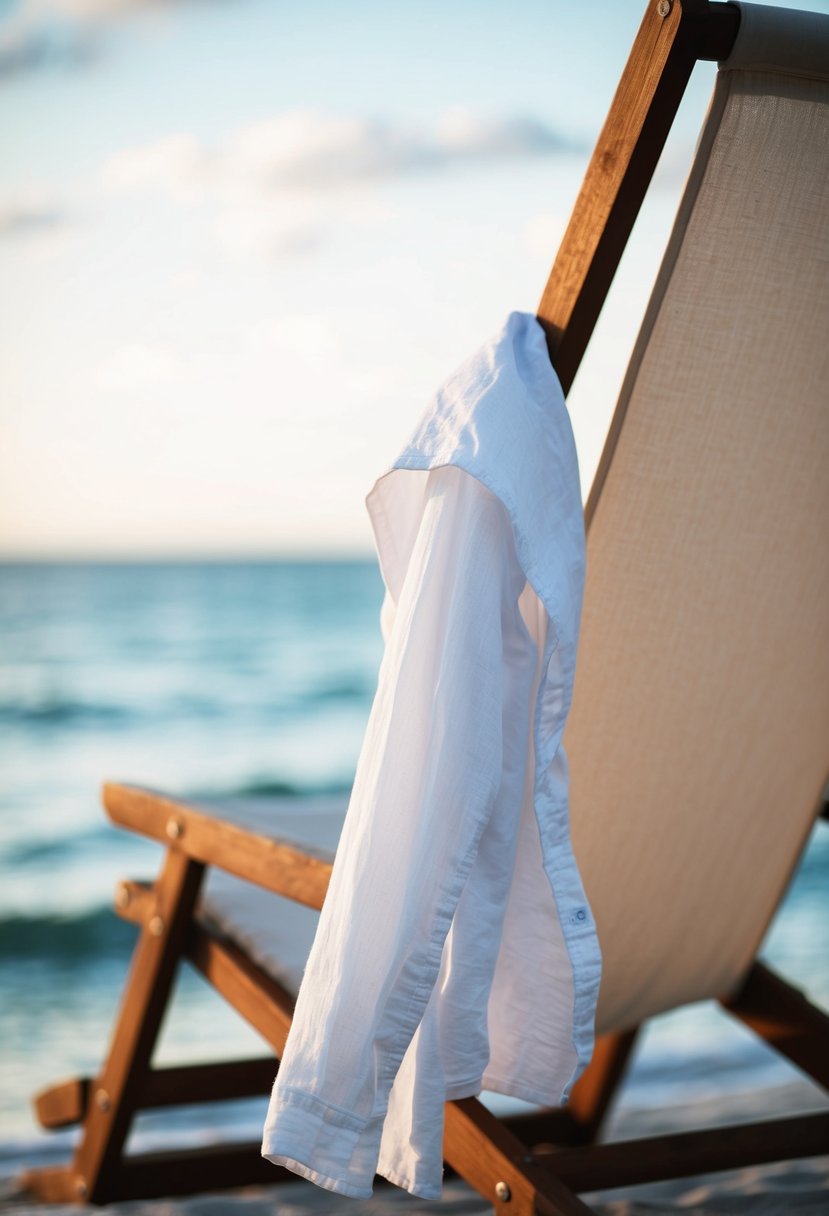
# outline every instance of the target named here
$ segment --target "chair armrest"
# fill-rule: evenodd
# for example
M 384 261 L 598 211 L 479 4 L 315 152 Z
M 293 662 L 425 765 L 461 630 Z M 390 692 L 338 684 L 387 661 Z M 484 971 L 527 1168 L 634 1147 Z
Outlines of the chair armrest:
M 206 865 L 212 865 L 282 896 L 316 909 L 321 908 L 330 877 L 333 855 L 329 851 L 253 831 L 229 820 L 202 806 L 138 786 L 106 783 L 102 791 L 103 805 L 110 820 L 119 826 L 154 839 Z

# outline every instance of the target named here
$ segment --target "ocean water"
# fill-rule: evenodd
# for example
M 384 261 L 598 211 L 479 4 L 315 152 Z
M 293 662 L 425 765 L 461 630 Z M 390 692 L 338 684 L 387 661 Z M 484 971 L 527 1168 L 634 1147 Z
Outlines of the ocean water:
M 378 620 L 383 587 L 374 561 L 129 564 L 24 564 L 0 566 L 0 1163 L 42 1154 L 45 1141 L 28 1110 L 33 1091 L 62 1076 L 96 1071 L 104 1051 L 136 931 L 111 914 L 112 891 L 119 876 L 152 878 L 161 858 L 158 846 L 110 827 L 98 803 L 101 782 L 114 779 L 209 797 L 347 797 L 372 697 L 382 650 Z M 757 1088 L 790 1078 L 790 1069 L 708 1004 L 660 1018 L 649 1029 L 627 1084 L 626 1099 L 640 1105 L 707 1096 L 720 1088 Z M 829 828 L 819 824 L 763 951 L 767 958 L 826 1006 L 829 999 Z M 196 977 L 185 973 L 159 1049 L 158 1060 L 196 1060 L 216 1053 L 259 1054 L 263 1043 Z M 261 1124 L 262 1103 L 235 1104 L 220 1116 L 203 1111 L 144 1116 L 136 1134 L 146 1142 L 164 1137 L 172 1120 L 194 1140 L 214 1133 L 218 1116 L 223 1134 L 256 1135 Z M 65 1134 L 51 1141 L 65 1152 Z

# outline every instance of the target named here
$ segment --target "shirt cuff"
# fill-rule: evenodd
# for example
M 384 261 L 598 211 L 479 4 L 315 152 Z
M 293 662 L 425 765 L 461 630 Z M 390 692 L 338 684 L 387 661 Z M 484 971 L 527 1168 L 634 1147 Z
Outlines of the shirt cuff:
M 385 1114 L 366 1120 L 303 1092 L 287 1089 L 273 1094 L 263 1137 L 262 1156 L 333 1192 L 354 1198 L 365 1199 L 371 1197 Z

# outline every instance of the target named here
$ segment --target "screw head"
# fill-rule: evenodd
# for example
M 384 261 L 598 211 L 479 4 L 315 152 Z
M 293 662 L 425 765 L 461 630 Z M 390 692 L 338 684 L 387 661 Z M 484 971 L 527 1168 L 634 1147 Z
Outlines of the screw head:
M 180 839 L 184 834 L 185 829 L 184 824 L 181 818 L 177 816 L 171 816 L 166 823 L 165 831 L 169 839 L 174 840 Z
M 84 1179 L 78 1179 L 75 1184 L 75 1191 L 79 1199 L 86 1199 L 88 1194 L 88 1189 Z
M 672 5 L 672 0 L 659 0 L 657 10 L 659 15 L 663 18 L 667 17 L 671 11 Z
M 122 882 L 117 885 L 115 893 L 115 902 L 117 907 L 124 908 L 128 907 L 131 900 L 131 894 L 128 885 Z
M 503 1181 L 498 1181 L 495 1186 L 495 1194 L 498 1200 L 502 1202 L 509 1202 L 511 1198 L 511 1192 L 507 1183 Z
M 103 1088 L 98 1088 L 95 1093 L 95 1102 L 98 1109 L 104 1113 L 108 1113 L 111 1108 L 111 1100 L 107 1091 Z
M 164 932 L 165 927 L 164 922 L 161 916 L 155 915 L 149 920 L 148 927 L 150 934 L 156 937 L 160 937 Z

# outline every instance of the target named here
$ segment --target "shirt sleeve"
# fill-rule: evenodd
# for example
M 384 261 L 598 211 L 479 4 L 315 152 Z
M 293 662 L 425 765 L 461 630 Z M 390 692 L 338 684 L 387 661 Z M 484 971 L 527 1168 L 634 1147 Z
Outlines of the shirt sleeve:
M 297 1002 L 295 1016 L 272 1095 L 263 1138 L 262 1155 L 333 1191 L 361 1199 L 370 1196 L 390 1089 L 435 985 L 446 936 L 499 790 L 502 769 L 505 623 L 515 619 L 522 580 L 515 562 L 511 527 L 501 503 L 471 476 L 447 466 L 429 473 L 423 512 L 398 601 L 385 606 L 386 645 L 377 688 L 327 896 Z

